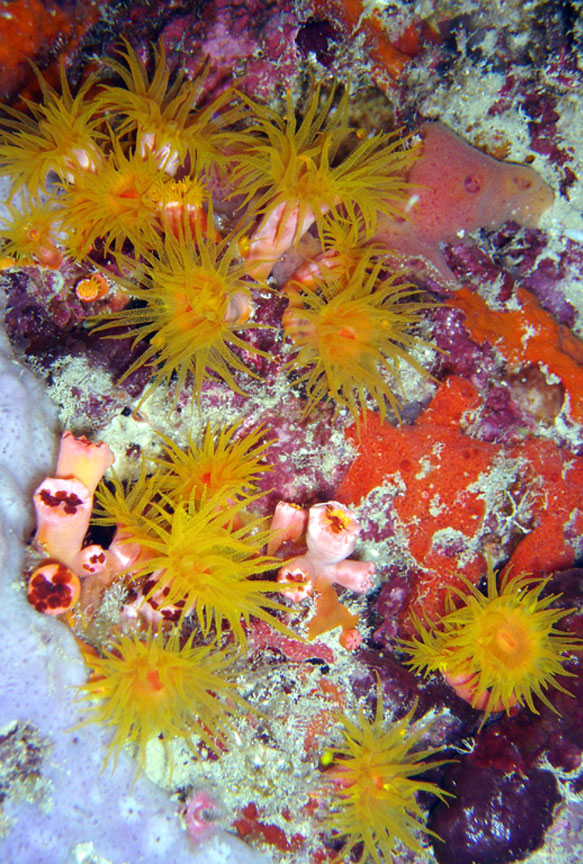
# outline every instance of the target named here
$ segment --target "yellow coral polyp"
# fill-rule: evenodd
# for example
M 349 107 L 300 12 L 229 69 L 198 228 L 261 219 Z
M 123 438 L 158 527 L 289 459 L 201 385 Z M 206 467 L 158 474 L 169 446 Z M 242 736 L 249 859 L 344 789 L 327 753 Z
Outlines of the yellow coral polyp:
M 445 801 L 447 794 L 434 783 L 419 779 L 419 775 L 431 768 L 443 764 L 444 760 L 425 762 L 427 758 L 439 752 L 439 748 L 416 749 L 426 731 L 426 727 L 414 729 L 411 722 L 415 708 L 399 721 L 387 726 L 384 714 L 382 690 L 379 683 L 376 713 L 371 723 L 361 710 L 359 724 L 342 715 L 338 718 L 342 725 L 343 743 L 325 761 L 332 766 L 328 775 L 334 783 L 334 793 L 324 826 L 346 840 L 343 851 L 346 855 L 345 860 L 354 860 L 347 855 L 358 845 L 362 843 L 362 852 L 356 860 L 360 862 L 370 859 L 379 864 L 392 861 L 395 842 L 399 841 L 413 851 L 423 853 L 423 848 L 417 834 L 433 835 L 425 826 L 425 817 L 416 796 L 420 792 L 430 792 Z
M 80 688 L 81 698 L 92 705 L 91 714 L 87 722 L 97 722 L 112 728 L 113 732 L 106 756 L 106 763 L 113 757 L 114 769 L 120 753 L 126 744 L 137 747 L 138 774 L 145 768 L 147 744 L 161 735 L 171 763 L 171 758 L 167 746 L 173 738 L 183 738 L 196 754 L 192 736 L 196 735 L 216 754 L 228 743 L 233 719 L 247 705 L 236 692 L 233 682 L 223 676 L 237 655 L 209 646 L 194 646 L 192 636 L 182 644 L 176 628 L 167 636 L 150 631 L 142 635 L 123 635 L 100 655 L 87 654 L 88 663 L 93 671 L 91 679 Z
M 184 615 L 194 610 L 205 637 L 213 628 L 219 637 L 227 624 L 237 644 L 245 645 L 246 637 L 242 622 L 248 623 L 251 616 L 261 619 L 289 635 L 289 631 L 270 613 L 287 609 L 267 596 L 277 587 L 273 582 L 255 577 L 276 569 L 281 562 L 261 552 L 271 538 L 271 532 L 260 529 L 258 519 L 236 529 L 245 501 L 229 504 L 223 495 L 211 498 L 201 505 L 179 503 L 175 508 L 169 498 L 162 496 L 162 503 L 142 519 L 146 532 L 140 531 L 137 538 L 146 554 L 146 558 L 136 572 L 136 578 L 156 580 L 148 596 L 163 591 L 166 605 L 184 604 Z
M 399 382 L 399 364 L 404 361 L 422 374 L 426 374 L 407 349 L 426 343 L 408 331 L 420 320 L 420 312 L 426 306 L 413 298 L 419 291 L 410 284 L 398 282 L 395 277 L 381 278 L 382 262 L 370 251 L 365 248 L 351 271 L 338 266 L 313 279 L 314 285 L 308 287 L 292 280 L 288 292 L 294 297 L 283 317 L 284 332 L 298 350 L 289 365 L 303 371 L 298 380 L 305 383 L 308 400 L 308 412 L 317 402 L 332 400 L 339 406 L 345 406 L 359 423 L 360 412 L 366 410 L 367 394 L 375 401 L 384 419 L 387 401 L 398 415 L 399 400 L 383 376 L 383 370 L 387 370 Z
M 535 696 L 552 710 L 556 710 L 546 692 L 552 687 L 568 694 L 557 677 L 571 675 L 564 667 L 566 653 L 580 649 L 583 643 L 576 637 L 556 629 L 556 624 L 572 610 L 550 608 L 557 595 L 540 596 L 549 580 L 523 575 L 513 578 L 506 571 L 498 590 L 496 575 L 489 562 L 486 595 L 471 584 L 449 596 L 446 615 L 431 628 L 416 620 L 419 637 L 404 642 L 411 657 L 409 664 L 417 671 L 427 674 L 437 670 L 454 679 L 468 679 L 475 694 L 473 701 L 475 705 L 487 695 L 485 718 L 493 711 L 504 709 L 507 713 L 516 705 L 526 706 L 536 714 Z
M 96 494 L 98 508 L 93 524 L 116 525 L 124 543 L 141 548 L 141 555 L 132 569 L 132 577 L 136 583 L 151 582 L 147 597 L 163 592 L 165 606 L 179 604 L 183 610 L 182 620 L 190 613 L 195 614 L 204 637 L 212 630 L 219 636 L 228 626 L 237 645 L 246 645 L 245 627 L 251 616 L 263 620 L 290 637 L 294 635 L 272 613 L 287 609 L 268 596 L 280 588 L 277 583 L 257 577 L 280 568 L 282 561 L 262 552 L 273 538 L 273 532 L 264 529 L 260 519 L 242 518 L 243 510 L 258 497 L 248 495 L 236 501 L 232 487 L 223 485 L 218 493 L 196 501 L 194 489 L 187 502 L 179 485 L 162 492 L 169 479 L 160 468 L 152 477 L 147 477 L 144 464 L 138 480 L 126 487 L 114 473 L 112 489 L 102 484 Z
M 160 489 L 175 500 L 188 501 L 191 497 L 198 504 L 210 497 L 219 496 L 230 499 L 248 496 L 256 491 L 256 480 L 271 467 L 264 460 L 270 442 L 265 440 L 265 429 L 261 426 L 247 434 L 239 434 L 240 424 L 221 428 L 215 432 L 207 423 L 201 442 L 197 443 L 190 437 L 187 449 L 183 449 L 170 439 L 163 435 L 164 455 L 154 460 L 160 472 L 158 483 Z
M 70 253 L 75 257 L 84 257 L 89 253 L 98 239 L 102 241 L 106 249 L 118 254 L 122 252 L 127 240 L 134 247 L 136 255 L 145 252 L 155 244 L 160 228 L 158 209 L 151 199 L 151 190 L 161 182 L 159 169 L 151 157 L 141 157 L 134 152 L 124 153 L 117 140 L 112 139 L 112 149 L 97 174 L 79 171 L 73 171 L 74 182 L 68 186 L 62 198 L 62 227 L 69 237 L 68 245 Z
M 252 323 L 245 324 L 231 314 L 234 305 L 249 294 L 243 267 L 237 260 L 237 251 L 227 242 L 203 237 L 199 223 L 194 236 L 187 221 L 177 238 L 172 231 L 165 231 L 164 241 L 158 244 L 157 255 L 146 255 L 142 288 L 127 284 L 127 292 L 144 303 L 141 308 L 125 309 L 101 317 L 99 330 L 129 326 L 129 332 L 111 338 L 133 337 L 135 345 L 146 339 L 149 344 L 123 375 L 121 381 L 144 365 L 153 367 L 152 381 L 143 398 L 147 397 L 155 387 L 175 379 L 174 398 L 177 399 L 188 378 L 192 375 L 194 393 L 199 400 L 205 378 L 224 380 L 233 390 L 242 393 L 232 371 L 253 374 L 232 348 L 245 349 L 256 354 L 263 354 L 238 335 L 239 329 L 259 326 Z
M 54 172 L 63 182 L 69 179 L 71 170 L 95 171 L 102 161 L 100 142 L 104 135 L 97 130 L 102 121 L 95 102 L 88 98 L 88 92 L 95 83 L 95 78 L 90 75 L 73 98 L 66 76 L 63 63 L 60 69 L 61 94 L 57 93 L 35 69 L 43 97 L 41 104 L 25 100 L 30 114 L 25 114 L 8 106 L 2 106 L 2 110 L 7 116 L 0 120 L 0 174 L 11 176 L 13 182 L 12 195 L 25 185 L 29 194 L 35 197 L 45 192 L 49 175 Z
M 23 266 L 34 264 L 56 270 L 62 264 L 63 256 L 56 241 L 59 231 L 59 220 L 50 200 L 38 201 L 29 199 L 23 201 L 18 209 L 9 203 L 4 204 L 10 215 L 10 219 L 4 218 L 0 219 L 0 238 L 2 253 L 13 258 Z
M 349 97 L 346 90 L 335 107 L 335 86 L 331 88 L 325 99 L 321 100 L 321 86 L 313 84 L 307 96 L 307 108 L 301 121 L 297 123 L 295 107 L 289 89 L 286 95 L 286 110 L 283 116 L 241 94 L 255 121 L 248 131 L 252 137 L 248 143 L 243 142 L 242 158 L 231 174 L 235 193 L 245 195 L 245 203 L 251 205 L 251 210 L 264 219 L 284 204 L 287 211 L 298 210 L 298 226 L 304 226 L 307 217 L 314 218 L 321 232 L 324 226 L 326 212 L 334 210 L 337 217 L 353 226 L 362 226 L 366 237 L 371 237 L 375 230 L 379 211 L 394 217 L 410 188 L 403 176 L 417 157 L 415 148 L 407 149 L 398 134 L 380 134 L 357 142 L 347 156 L 339 157 L 340 148 L 346 145 L 351 131 L 348 120 Z
M 98 101 L 101 108 L 117 118 L 117 135 L 124 136 L 135 131 L 138 151 L 142 156 L 151 152 L 159 167 L 173 175 L 189 156 L 191 165 L 198 164 L 204 171 L 214 165 L 221 166 L 225 160 L 222 150 L 223 140 L 228 137 L 223 131 L 225 126 L 234 123 L 243 114 L 241 106 L 232 106 L 233 93 L 228 89 L 207 105 L 200 106 L 209 67 L 205 65 L 193 80 L 187 80 L 180 71 L 171 83 L 163 46 L 158 50 L 154 49 L 154 67 L 151 77 L 143 61 L 126 40 L 124 49 L 118 52 L 122 61 L 106 57 L 104 62 L 123 80 L 125 87 L 103 85 Z

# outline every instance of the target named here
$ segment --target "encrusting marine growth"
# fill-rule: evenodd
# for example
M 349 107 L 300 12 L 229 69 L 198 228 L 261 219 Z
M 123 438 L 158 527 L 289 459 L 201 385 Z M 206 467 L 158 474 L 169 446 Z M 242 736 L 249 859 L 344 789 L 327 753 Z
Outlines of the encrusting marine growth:
M 77 299 L 96 304 L 87 319 L 111 338 L 131 338 L 134 353 L 120 382 L 146 367 L 150 380 L 139 405 L 157 387 L 170 392 L 170 412 L 189 397 L 200 407 L 205 385 L 219 383 L 244 396 L 246 375 L 258 377 L 256 359 L 270 363 L 267 343 L 304 404 L 304 415 L 328 401 L 359 423 L 372 405 L 382 422 L 391 412 L 399 418 L 402 364 L 428 376 L 412 352 L 431 346 L 417 335 L 424 310 L 431 306 L 417 287 L 392 270 L 389 238 L 405 238 L 422 223 L 405 216 L 420 145 L 399 132 L 370 135 L 349 125 L 349 91 L 312 83 L 300 117 L 288 89 L 283 116 L 232 88 L 206 103 L 207 63 L 192 82 L 170 72 L 163 49 L 153 49 L 153 73 L 126 41 L 118 59 L 106 59 L 73 97 L 62 69 L 60 96 L 39 77 L 43 104 L 27 103 L 29 115 L 6 107 L 0 123 L 0 172 L 12 179 L 12 196 L 3 233 L 3 252 L 16 264 L 59 268 L 66 257 L 92 275 L 77 282 Z M 277 505 L 272 530 L 258 508 L 270 443 L 267 426 L 211 428 L 183 448 L 163 434 L 134 481 L 114 474 L 94 490 L 113 455 L 85 440 L 36 491 L 37 550 L 49 555 L 30 575 L 28 597 L 38 611 L 65 616 L 80 640 L 92 678 L 79 689 L 92 708 L 89 718 L 112 728 L 107 758 L 115 763 L 126 742 L 137 751 L 137 774 L 146 768 L 148 744 L 161 736 L 172 769 L 171 739 L 182 739 L 196 754 L 229 752 L 234 724 L 250 709 L 230 676 L 234 661 L 261 632 L 279 654 L 303 658 L 303 686 L 331 645 L 308 646 L 287 626 L 311 603 L 307 640 L 341 626 L 340 645 L 352 651 L 362 644 L 357 615 L 340 601 L 335 586 L 363 595 L 373 587 L 374 561 L 351 558 L 361 526 L 353 512 L 338 501 L 317 500 Z M 544 597 L 545 580 L 504 576 L 499 589 L 490 566 L 486 596 L 469 583 L 450 597 L 447 613 L 435 627 L 418 622 L 418 637 L 405 643 L 416 672 L 440 671 L 462 696 L 489 715 L 522 704 L 536 712 L 535 696 L 552 709 L 546 690 L 561 685 L 566 652 L 578 649 L 581 641 L 555 628 L 567 612 L 551 608 L 554 596 Z M 341 839 L 344 856 L 386 864 L 401 845 L 422 854 L 421 834 L 430 839 L 418 793 L 430 793 L 444 802 L 448 794 L 419 776 L 445 760 L 427 762 L 440 748 L 422 747 L 428 728 L 413 726 L 414 707 L 402 719 L 387 727 L 380 682 L 373 719 L 363 709 L 357 722 L 337 713 L 344 740 L 325 757 L 329 813 L 317 826 Z M 265 311 L 280 284 L 288 305 L 279 323 Z M 115 531 L 107 549 L 92 541 L 101 527 Z M 79 467 L 85 458 L 96 465 L 92 483 Z M 256 338 L 277 330 L 286 344 Z M 328 729 L 331 720 L 315 717 L 313 730 Z M 426 129 L 425 158 L 437 131 Z M 97 506 L 88 532 L 94 492 Z M 271 597 L 281 590 L 285 603 Z

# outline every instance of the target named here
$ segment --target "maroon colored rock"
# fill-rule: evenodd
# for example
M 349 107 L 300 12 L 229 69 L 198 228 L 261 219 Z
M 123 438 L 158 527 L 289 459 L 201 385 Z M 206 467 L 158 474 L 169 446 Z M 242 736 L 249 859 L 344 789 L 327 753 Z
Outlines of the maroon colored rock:
M 446 804 L 439 803 L 429 818 L 428 827 L 442 839 L 432 841 L 438 864 L 505 864 L 522 858 L 542 845 L 545 834 L 552 822 L 554 809 L 561 799 L 556 780 L 551 772 L 536 768 L 525 774 L 518 771 L 506 774 L 491 767 L 478 767 L 472 754 L 447 769 L 444 788 L 457 796 Z

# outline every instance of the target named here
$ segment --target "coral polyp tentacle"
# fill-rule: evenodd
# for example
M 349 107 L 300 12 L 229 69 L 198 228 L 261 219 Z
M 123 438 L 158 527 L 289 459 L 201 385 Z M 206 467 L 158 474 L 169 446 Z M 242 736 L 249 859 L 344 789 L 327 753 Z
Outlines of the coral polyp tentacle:
M 236 658 L 235 653 L 222 651 L 210 645 L 196 646 L 191 635 L 182 645 L 177 628 L 167 636 L 150 630 L 143 636 L 123 635 L 100 654 L 92 654 L 88 660 L 94 676 L 80 690 L 81 698 L 91 703 L 91 714 L 87 722 L 98 722 L 112 728 L 112 736 L 106 756 L 106 764 L 112 757 L 114 769 L 122 749 L 128 744 L 137 747 L 137 775 L 145 768 L 147 744 L 162 735 L 165 748 L 173 738 L 182 738 L 194 753 L 198 752 L 191 740 L 194 733 L 212 750 L 218 753 L 230 736 L 233 716 L 248 707 L 237 693 L 232 682 L 225 674 Z
M 414 728 L 412 722 L 415 706 L 402 719 L 391 725 L 386 724 L 380 681 L 377 688 L 377 706 L 374 718 L 370 722 L 362 710 L 358 723 L 343 715 L 339 715 L 343 740 L 341 744 L 333 747 L 330 760 L 332 767 L 328 775 L 335 787 L 330 814 L 326 817 L 325 826 L 345 840 L 345 852 L 349 853 L 362 844 L 362 850 L 358 861 L 372 860 L 378 864 L 391 861 L 397 840 L 415 852 L 423 853 L 423 848 L 417 834 L 434 835 L 426 826 L 423 811 L 416 798 L 419 792 L 430 793 L 445 801 L 449 795 L 432 782 L 422 780 L 418 776 L 430 768 L 444 764 L 444 760 L 426 762 L 427 758 L 439 753 L 439 748 L 420 749 L 419 745 L 426 731 L 426 727 Z

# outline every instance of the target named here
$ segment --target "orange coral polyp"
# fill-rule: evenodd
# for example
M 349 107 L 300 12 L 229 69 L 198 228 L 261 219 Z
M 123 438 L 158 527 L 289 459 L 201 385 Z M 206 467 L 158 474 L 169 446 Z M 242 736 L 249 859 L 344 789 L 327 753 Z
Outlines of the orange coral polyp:
M 169 438 L 162 436 L 164 451 L 162 456 L 154 460 L 160 471 L 158 482 L 159 489 L 172 496 L 173 500 L 187 501 L 191 500 L 198 505 L 209 497 L 221 495 L 230 500 L 248 497 L 256 492 L 258 479 L 267 471 L 271 470 L 265 459 L 266 452 L 271 442 L 266 440 L 265 429 L 261 426 L 246 434 L 239 434 L 240 424 L 224 426 L 214 431 L 208 423 L 198 443 L 190 436 L 187 448 L 181 448 Z
M 19 209 L 8 202 L 4 205 L 10 214 L 10 218 L 1 218 L 0 237 L 3 254 L 13 257 L 24 266 L 34 264 L 51 269 L 59 269 L 63 260 L 63 255 L 57 244 L 59 225 L 58 215 L 55 211 L 52 200 L 37 200 L 33 198 L 23 198 Z
M 394 860 L 394 851 L 397 840 L 413 851 L 422 854 L 424 850 L 417 834 L 433 835 L 426 827 L 423 811 L 416 797 L 419 792 L 431 793 L 444 801 L 449 795 L 432 782 L 423 780 L 418 776 L 430 768 L 444 764 L 444 760 L 426 762 L 427 757 L 439 754 L 439 748 L 418 749 L 427 728 L 413 728 L 412 723 L 416 705 L 399 721 L 390 725 L 386 724 L 381 687 L 378 683 L 376 715 L 369 721 L 362 710 L 358 723 L 339 713 L 336 717 L 342 725 L 343 740 L 340 746 L 334 746 L 333 766 L 326 776 L 335 786 L 334 794 L 324 827 L 345 840 L 343 860 L 352 860 L 350 854 L 358 844 L 363 847 L 357 861 L 371 860 L 378 864 Z
M 484 595 L 468 582 L 465 591 L 457 589 L 449 596 L 448 611 L 438 624 L 429 628 L 416 619 L 417 637 L 404 642 L 410 655 L 409 665 L 421 672 L 441 671 L 453 683 L 470 684 L 460 695 L 485 711 L 485 718 L 491 712 L 503 709 L 508 713 L 516 704 L 525 705 L 535 713 L 539 713 L 533 700 L 535 696 L 552 710 L 556 710 L 545 692 L 551 687 L 568 694 L 556 676 L 572 675 L 564 666 L 564 653 L 580 649 L 583 642 L 575 636 L 557 629 L 555 625 L 573 610 L 549 608 L 557 595 L 540 596 L 549 580 L 522 575 L 510 580 L 507 570 L 498 589 L 494 570 L 489 562 L 487 591 Z
M 244 266 L 236 261 L 237 250 L 227 242 L 203 236 L 200 224 L 193 235 L 187 222 L 177 238 L 171 231 L 165 233 L 163 242 L 158 240 L 156 255 L 147 254 L 144 266 L 143 286 L 127 285 L 128 293 L 145 303 L 141 308 L 125 309 L 98 318 L 101 330 L 129 326 L 130 332 L 113 338 L 133 337 L 135 346 L 144 339 L 149 339 L 149 345 L 122 376 L 122 381 L 140 367 L 146 365 L 157 367 L 142 398 L 146 398 L 157 385 L 175 380 L 175 400 L 191 375 L 195 397 L 199 400 L 204 379 L 217 377 L 225 381 L 236 392 L 242 392 L 235 379 L 233 371 L 254 374 L 232 349 L 237 347 L 265 357 L 263 352 L 242 339 L 237 332 L 243 325 L 239 320 L 232 320 L 234 297 L 238 308 L 249 294 L 248 284 L 244 280 Z M 245 328 L 262 326 L 246 322 Z
M 8 106 L 2 106 L 2 111 L 9 116 L 0 120 L 1 141 L 0 146 L 0 172 L 13 178 L 13 193 L 26 186 L 30 194 L 35 196 L 46 192 L 47 178 L 52 171 L 64 181 L 70 180 L 70 170 L 94 170 L 102 159 L 100 142 L 103 135 L 96 130 L 101 122 L 95 102 L 86 97 L 95 80 L 91 75 L 73 98 L 62 63 L 60 71 L 61 94 L 57 93 L 35 69 L 43 97 L 42 103 L 25 102 L 31 114 L 25 114 Z
M 379 211 L 393 218 L 399 211 L 399 201 L 404 205 L 410 185 L 403 176 L 416 159 L 417 150 L 405 148 L 398 134 L 382 134 L 359 140 L 348 155 L 338 158 L 340 148 L 346 144 L 351 131 L 348 120 L 349 95 L 346 90 L 333 110 L 335 87 L 321 100 L 321 85 L 313 84 L 307 97 L 304 118 L 297 124 L 295 107 L 289 89 L 286 95 L 286 110 L 283 116 L 241 94 L 241 98 L 253 113 L 256 122 L 249 130 L 249 141 L 243 143 L 242 157 L 232 172 L 233 194 L 243 194 L 250 215 L 256 214 L 261 220 L 259 233 L 275 213 L 293 217 L 293 234 L 285 239 L 287 245 L 296 244 L 314 219 L 323 238 L 327 211 L 333 210 L 344 223 L 361 228 L 368 239 L 375 233 Z M 285 250 L 281 247 L 281 235 L 287 227 L 288 219 L 279 215 L 272 239 L 278 255 Z
M 103 656 L 91 656 L 88 662 L 94 673 L 92 679 L 80 688 L 82 699 L 93 703 L 91 716 L 87 722 L 99 722 L 111 728 L 113 733 L 105 761 L 113 757 L 114 769 L 120 752 L 126 744 L 137 746 L 138 764 L 136 777 L 145 766 L 147 744 L 155 738 L 162 735 L 165 747 L 175 737 L 183 738 L 193 752 L 197 753 L 191 739 L 193 733 L 203 740 L 210 749 L 217 753 L 225 746 L 232 726 L 232 719 L 246 704 L 223 673 L 232 665 L 236 655 L 210 646 L 194 647 L 192 636 L 182 645 L 177 628 L 167 637 L 150 631 L 143 637 L 122 635 L 110 650 L 104 651 Z
M 364 248 L 351 273 L 340 266 L 324 272 L 321 277 L 312 272 L 309 288 L 294 279 L 289 286 L 292 300 L 282 319 L 284 333 L 299 349 L 289 364 L 304 371 L 299 380 L 305 382 L 308 398 L 307 412 L 320 400 L 334 400 L 337 408 L 342 405 L 348 408 L 358 424 L 361 410 L 365 411 L 368 394 L 377 404 L 382 418 L 386 413 L 387 401 L 398 415 L 398 399 L 383 376 L 383 369 L 392 373 L 399 382 L 399 363 L 403 360 L 422 374 L 426 374 L 408 350 L 416 344 L 425 345 L 422 340 L 407 331 L 418 322 L 424 304 L 411 298 L 419 292 L 411 284 L 399 284 L 395 277 L 381 279 L 382 262 L 378 258 L 376 250 Z
M 98 174 L 84 171 L 74 172 L 74 182 L 69 185 L 60 199 L 62 206 L 62 226 L 68 237 L 69 254 L 79 257 L 85 256 L 99 238 L 103 241 L 106 249 L 120 254 L 127 240 L 131 243 L 137 254 L 142 254 L 154 246 L 158 238 L 160 223 L 157 209 L 149 197 L 153 186 L 160 181 L 161 172 L 151 156 L 144 158 L 134 152 L 124 153 L 117 140 L 113 138 L 111 152 L 103 164 Z
M 137 140 L 137 152 L 143 157 L 150 155 L 162 171 L 174 176 L 189 156 L 191 164 L 198 163 L 203 171 L 213 167 L 222 168 L 226 160 L 222 150 L 230 135 L 222 130 L 242 117 L 243 110 L 240 106 L 231 104 L 233 93 L 228 89 L 206 105 L 200 106 L 208 71 L 208 64 L 203 67 L 193 80 L 187 80 L 180 71 L 171 84 L 163 44 L 157 51 L 154 47 L 154 67 L 151 77 L 144 63 L 126 40 L 124 50 L 118 52 L 123 62 L 110 58 L 105 58 L 105 63 L 123 80 L 125 87 L 104 85 L 98 99 L 100 108 L 118 117 L 118 134 L 123 137 L 134 132 Z

